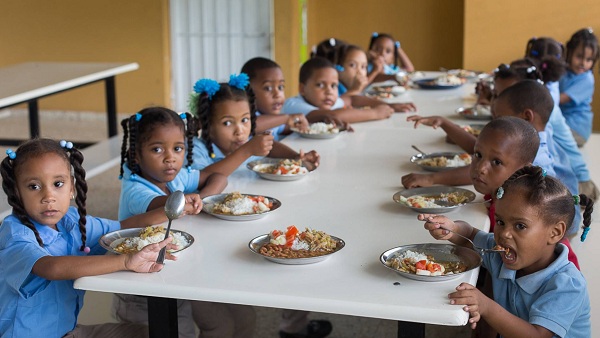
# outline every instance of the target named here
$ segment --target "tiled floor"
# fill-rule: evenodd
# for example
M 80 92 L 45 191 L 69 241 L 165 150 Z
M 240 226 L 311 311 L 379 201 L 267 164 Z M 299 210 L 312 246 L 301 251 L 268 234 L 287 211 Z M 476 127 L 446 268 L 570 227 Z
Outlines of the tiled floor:
M 104 114 L 84 113 L 45 112 L 41 113 L 41 136 L 72 141 L 93 141 L 100 140 L 106 137 L 106 126 Z M 374 337 L 381 338 L 397 337 L 397 322 L 393 321 L 368 318 L 316 313 L 312 313 L 310 318 L 331 320 L 334 328 L 330 338 Z M 118 198 L 120 190 L 120 184 L 117 178 L 120 173 L 117 166 L 89 180 L 88 203 L 88 214 L 101 217 L 116 219 L 118 206 Z M 80 316 L 80 322 L 85 324 L 98 323 L 112 321 L 109 312 L 111 300 L 111 295 L 103 293 L 87 292 L 86 301 Z M 24 110 L 1 110 L 0 115 L 0 136 L 7 138 L 28 136 L 28 127 Z M 254 337 L 260 338 L 277 337 L 280 314 L 279 309 L 257 307 L 257 325 Z M 463 327 L 434 326 L 428 325 L 426 329 L 426 336 L 431 338 L 436 337 L 470 337 L 470 329 Z M 3 154 L 5 148 L 1 148 Z

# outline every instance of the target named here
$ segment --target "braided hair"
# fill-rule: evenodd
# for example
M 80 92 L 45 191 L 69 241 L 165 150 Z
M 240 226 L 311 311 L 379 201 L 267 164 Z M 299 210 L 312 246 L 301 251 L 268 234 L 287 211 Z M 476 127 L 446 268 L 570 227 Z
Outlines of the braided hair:
M 313 47 L 312 52 L 311 50 L 310 58 L 321 57 L 325 58 L 331 61 L 331 62 L 335 62 L 335 56 L 338 49 L 347 43 L 343 41 L 335 38 L 331 38 L 321 41 L 320 43 Z
M 566 59 L 568 64 L 570 63 L 575 49 L 581 45 L 585 48 L 591 48 L 594 60 L 591 68 L 593 68 L 600 55 L 599 46 L 598 40 L 591 29 L 585 28 L 586 29 L 581 29 L 574 33 L 566 45 L 567 51 Z
M 27 165 L 27 161 L 50 153 L 55 154 L 64 160 L 72 169 L 72 173 L 75 180 L 75 188 L 76 192 L 75 201 L 78 209 L 79 219 L 79 228 L 81 235 L 82 245 L 79 250 L 85 251 L 86 247 L 86 225 L 87 219 L 86 202 L 88 186 L 85 180 L 86 172 L 82 165 L 83 161 L 83 156 L 81 152 L 72 146 L 72 144 L 63 141 L 59 142 L 51 139 L 43 138 L 35 138 L 24 143 L 16 150 L 14 158 L 8 156 L 0 163 L 0 171 L 2 178 L 2 187 L 7 197 L 9 205 L 13 208 L 13 215 L 17 217 L 25 226 L 32 230 L 39 245 L 43 247 L 44 244 L 38 232 L 26 211 L 23 202 L 19 196 L 17 189 L 16 179 L 22 167 Z
M 377 40 L 386 38 L 391 40 L 393 42 L 394 48 L 394 66 L 399 67 L 400 60 L 399 47 L 399 42 L 393 38 L 390 34 L 384 33 L 372 33 L 369 45 L 368 50 L 372 50 L 374 45 Z
M 501 188 L 504 191 L 509 191 L 513 189 L 517 189 L 530 205 L 537 205 L 539 217 L 543 219 L 545 223 L 556 223 L 560 221 L 565 221 L 567 233 L 571 227 L 575 216 L 576 208 L 574 208 L 574 203 L 584 207 L 583 218 L 583 225 L 584 233 L 588 232 L 591 222 L 591 215 L 593 211 L 593 200 L 582 194 L 574 196 L 570 192 L 567 187 L 554 177 L 546 176 L 545 171 L 541 168 L 537 166 L 526 166 L 518 170 L 505 181 Z M 582 234 L 582 241 L 586 238 Z
M 210 98 L 206 91 L 196 96 L 195 110 L 191 111 L 192 114 L 197 121 L 197 125 L 200 130 L 200 138 L 205 144 L 212 158 L 214 154 L 213 144 L 210 135 L 210 130 L 215 114 L 214 108 L 216 104 L 227 101 L 244 101 L 248 102 L 250 109 L 251 131 L 250 136 L 254 136 L 256 127 L 256 110 L 255 97 L 254 93 L 249 85 L 243 89 L 224 83 L 219 83 L 219 89 Z
M 170 109 L 162 107 L 149 107 L 121 121 L 121 125 L 123 129 L 123 138 L 121 150 L 121 161 L 120 178 L 122 178 L 124 171 L 123 166 L 126 165 L 131 170 L 132 174 L 140 174 L 141 170 L 137 158 L 137 154 L 140 150 L 142 145 L 150 139 L 153 132 L 157 128 L 169 125 L 174 125 L 180 128 L 186 137 L 187 147 L 186 159 L 189 167 L 193 164 L 193 139 L 197 132 L 194 119 L 189 113 L 184 113 L 180 115 Z M 186 124 L 182 121 L 185 116 Z
M 548 37 L 542 37 L 538 38 L 534 37 L 529 40 L 528 41 L 526 46 L 525 57 L 531 57 L 537 59 L 543 59 L 547 57 L 553 57 L 559 60 L 563 60 L 564 52 L 564 46 L 559 42 L 552 38 Z

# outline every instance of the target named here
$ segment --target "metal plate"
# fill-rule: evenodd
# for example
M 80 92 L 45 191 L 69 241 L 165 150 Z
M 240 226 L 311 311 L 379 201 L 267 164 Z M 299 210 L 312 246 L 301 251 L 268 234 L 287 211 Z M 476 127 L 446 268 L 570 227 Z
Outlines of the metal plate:
M 290 174 L 282 175 L 260 172 L 259 169 L 275 165 L 277 165 L 281 159 L 266 158 L 256 161 L 252 161 L 247 164 L 247 168 L 255 172 L 262 178 L 275 181 L 291 181 L 298 180 L 306 176 L 310 171 L 304 174 Z
M 466 119 L 475 120 L 490 120 L 493 118 L 492 117 L 491 113 L 484 113 L 483 114 L 481 110 L 473 109 L 476 107 L 461 107 L 457 109 L 456 108 L 456 113 L 460 115 L 462 117 Z
M 452 159 L 454 156 L 464 154 L 464 152 L 438 152 L 436 153 L 432 153 L 424 154 L 420 153 L 412 156 L 410 162 L 415 164 L 425 170 L 435 172 L 444 171 L 448 170 L 468 166 L 471 164 L 467 164 L 463 166 L 457 167 L 452 167 L 444 166 L 446 167 L 436 166 L 431 166 L 418 163 L 422 160 L 429 159 L 437 157 L 444 157 Z
M 420 281 L 431 282 L 446 281 L 458 278 L 467 272 L 472 270 L 480 266 L 482 262 L 481 256 L 474 250 L 467 248 L 450 244 L 427 243 L 423 244 L 415 244 L 396 247 L 383 252 L 380 257 L 380 262 L 387 268 L 407 278 Z M 467 266 L 467 270 L 461 273 L 436 276 L 423 276 L 397 270 L 386 264 L 389 260 L 399 256 L 407 250 L 431 256 L 435 262 L 439 263 L 454 262 L 461 262 Z
M 429 213 L 436 214 L 448 212 L 462 205 L 463 204 L 448 206 L 442 206 L 434 208 L 418 208 L 406 205 L 400 201 L 400 196 L 406 197 L 406 198 L 417 195 L 428 196 L 435 196 L 444 193 L 450 193 L 457 192 L 463 194 L 468 197 L 467 203 L 472 202 L 476 197 L 475 193 L 469 190 L 461 188 L 448 186 L 432 186 L 430 187 L 424 187 L 404 190 L 397 192 L 393 195 L 393 200 L 399 204 L 420 213 Z
M 131 228 L 129 229 L 124 229 L 111 232 L 104 235 L 100 238 L 99 243 L 102 247 L 113 253 L 120 254 L 122 253 L 114 250 L 114 248 L 127 238 L 138 237 L 144 228 Z M 172 229 L 169 232 L 181 234 L 188 242 L 188 245 L 182 248 L 176 250 L 172 250 L 169 252 L 173 253 L 181 251 L 185 249 L 193 244 L 194 240 L 193 236 L 186 232 L 178 230 Z
M 214 213 L 211 211 L 212 207 L 215 203 L 221 203 L 228 194 L 224 193 L 205 197 L 202 201 L 203 205 L 202 211 L 215 217 L 226 220 L 235 221 L 249 221 L 259 219 L 264 217 L 270 213 L 276 210 L 281 206 L 281 202 L 274 198 L 267 196 L 262 196 L 267 198 L 273 202 L 273 206 L 269 211 L 261 213 L 241 215 L 229 215 Z M 241 194 L 247 196 L 257 197 L 263 195 Z
M 304 133 L 299 131 L 299 130 L 292 128 L 292 132 L 293 131 L 299 135 L 300 137 L 312 139 L 330 139 L 338 136 L 340 133 L 339 128 L 337 132 L 316 133 Z
M 436 78 L 427 78 L 425 79 L 415 80 L 414 83 L 423 89 L 452 89 L 457 88 L 462 86 L 464 84 L 446 85 L 441 85 L 436 83 Z
M 317 263 L 325 260 L 345 247 L 345 242 L 341 239 L 334 236 L 330 237 L 337 242 L 336 249 L 335 251 L 321 256 L 304 258 L 279 258 L 262 255 L 259 251 L 261 247 L 269 242 L 269 235 L 265 234 L 257 237 L 251 240 L 248 245 L 251 251 L 260 256 L 270 261 L 281 264 L 292 265 L 301 265 Z

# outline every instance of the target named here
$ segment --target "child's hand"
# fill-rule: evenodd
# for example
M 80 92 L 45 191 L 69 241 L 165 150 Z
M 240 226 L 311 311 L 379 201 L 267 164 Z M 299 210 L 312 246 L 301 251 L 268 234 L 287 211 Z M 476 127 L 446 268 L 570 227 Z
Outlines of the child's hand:
M 267 156 L 270 152 L 273 146 L 274 137 L 269 131 L 268 133 L 258 134 L 256 135 L 249 141 L 246 144 L 249 148 L 253 156 Z
M 424 124 L 422 125 L 430 126 L 436 129 L 442 125 L 444 121 L 444 117 L 436 116 L 424 117 L 417 115 L 407 116 L 407 121 L 413 121 L 415 122 L 414 126 L 415 130 L 419 124 Z
M 389 104 L 395 112 L 411 112 L 416 111 L 416 107 L 413 102 L 409 102 L 405 103 L 397 103 Z
M 299 158 L 303 163 L 306 168 L 310 171 L 311 171 L 315 170 L 318 166 L 320 161 L 320 155 L 314 150 L 309 151 L 311 152 L 306 153 L 305 154 L 301 148 L 299 155 Z
M 300 113 L 301 114 L 290 114 L 286 124 L 290 129 L 296 129 L 302 132 L 307 132 L 309 128 L 309 123 L 305 115 Z
M 493 94 L 492 90 L 488 82 L 480 81 L 479 81 L 476 86 L 475 91 L 478 97 L 477 98 L 476 104 L 481 105 L 490 105 Z
M 424 228 L 429 231 L 432 237 L 438 240 L 448 240 L 452 237 L 452 233 L 447 230 L 441 229 L 439 227 L 443 227 L 454 231 L 456 227 L 455 223 L 447 217 L 441 215 L 427 214 L 420 214 L 416 217 L 421 221 L 425 221 Z
M 470 314 L 469 324 L 471 322 L 471 328 L 475 329 L 478 321 L 487 313 L 487 310 L 492 300 L 486 296 L 474 286 L 467 283 L 461 283 L 456 289 L 457 291 L 449 294 L 450 304 L 462 305 L 466 305 L 463 309 Z
M 401 177 L 401 181 L 404 187 L 408 189 L 420 187 L 426 187 L 434 185 L 432 174 L 422 174 L 412 173 Z
M 394 109 L 387 104 L 381 104 L 372 108 L 376 113 L 378 119 L 386 119 L 390 117 L 394 112 Z
M 352 132 L 354 131 L 350 124 L 349 123 L 342 120 L 333 115 L 326 115 L 323 119 L 324 124 L 325 123 L 332 124 L 337 127 L 341 131 L 347 131 Z
M 184 215 L 192 215 L 200 213 L 202 209 L 202 200 L 199 194 L 195 193 L 194 193 L 184 195 L 185 197 Z
M 350 88 L 348 88 L 348 91 L 357 91 L 362 92 L 367 86 L 369 84 L 367 76 L 363 74 L 357 72 L 351 83 Z
M 378 74 L 383 73 L 384 66 L 385 62 L 383 56 L 380 55 L 370 50 L 369 54 L 371 57 L 372 69 L 370 73 L 371 74 Z
M 168 249 L 177 249 L 177 246 L 171 243 L 173 239 L 170 235 L 168 238 L 158 243 L 151 244 L 145 247 L 140 251 L 134 254 L 128 254 L 125 259 L 125 269 L 137 272 L 156 272 L 161 270 L 164 264 L 157 264 L 156 260 L 160 251 L 164 247 L 168 248 L 165 254 L 165 258 L 171 260 L 176 260 L 177 257 L 169 253 Z

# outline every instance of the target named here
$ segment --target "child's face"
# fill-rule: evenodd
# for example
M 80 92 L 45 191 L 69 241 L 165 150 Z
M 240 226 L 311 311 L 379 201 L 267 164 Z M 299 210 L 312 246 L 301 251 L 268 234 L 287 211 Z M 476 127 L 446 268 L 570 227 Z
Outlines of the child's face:
M 495 216 L 496 222 L 494 230 L 494 235 L 496 243 L 506 248 L 510 249 L 508 254 L 502 254 L 502 261 L 507 268 L 518 271 L 518 277 L 530 274 L 546 268 L 554 259 L 554 250 L 556 243 L 564 236 L 564 223 L 560 222 L 556 224 L 546 224 L 540 215 L 540 211 L 536 206 L 532 206 L 523 196 L 524 191 L 516 187 L 512 190 L 505 191 L 504 196 L 495 202 Z
M 218 103 L 214 105 L 213 110 L 214 117 L 213 117 L 210 128 L 210 137 L 212 142 L 226 155 L 228 155 L 246 143 L 249 139 L 251 131 L 251 116 L 249 104 L 246 100 L 238 101 L 227 100 Z
M 305 83 L 301 83 L 299 91 L 306 101 L 322 110 L 331 110 L 338 97 L 338 74 L 336 69 L 332 68 L 322 68 L 314 71 L 311 77 Z
M 589 47 L 584 47 L 581 43 L 573 52 L 570 62 L 569 66 L 570 70 L 576 74 L 581 74 L 586 72 L 591 69 L 594 61 L 594 57 L 593 50 Z
M 183 130 L 179 126 L 173 124 L 159 125 L 155 127 L 150 138 L 138 146 L 137 159 L 140 168 L 142 177 L 159 187 L 165 188 L 167 183 L 175 179 L 183 164 L 185 156 L 185 138 Z
M 70 205 L 70 200 L 74 193 L 73 182 L 70 171 L 70 164 L 58 155 L 54 153 L 47 153 L 38 157 L 31 157 L 21 166 L 16 174 L 16 185 L 18 193 L 28 216 L 36 222 L 43 225 L 49 226 L 56 230 L 56 225 L 64 216 L 67 212 Z
M 344 71 L 339 73 L 339 81 L 347 87 L 351 87 L 357 76 L 367 77 L 367 68 L 368 62 L 366 54 L 360 50 L 352 50 L 347 54 L 345 59 L 342 65 L 341 65 L 344 69 Z
M 394 64 L 394 52 L 395 48 L 394 41 L 388 38 L 378 38 L 373 44 L 371 50 L 376 52 L 378 55 L 383 56 L 384 60 L 386 64 Z
M 470 176 L 475 189 L 482 194 L 492 194 L 517 170 L 527 164 L 518 159 L 514 154 L 514 149 L 518 149 L 519 145 L 507 138 L 505 134 L 495 130 L 487 130 L 480 134 L 476 141 L 470 167 Z
M 261 114 L 279 114 L 285 100 L 285 82 L 283 74 L 280 68 L 270 68 L 259 70 L 254 78 L 249 82 L 254 92 L 257 109 Z

